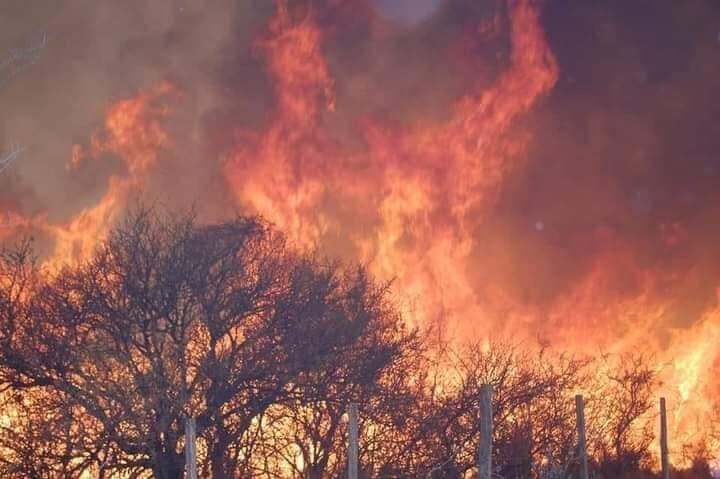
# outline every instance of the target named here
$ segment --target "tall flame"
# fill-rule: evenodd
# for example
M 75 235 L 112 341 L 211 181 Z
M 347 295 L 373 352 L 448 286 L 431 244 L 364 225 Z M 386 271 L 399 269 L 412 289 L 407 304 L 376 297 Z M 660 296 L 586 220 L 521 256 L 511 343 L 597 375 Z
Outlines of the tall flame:
M 523 169 L 532 138 L 522 123 L 553 89 L 559 77 L 558 66 L 548 44 L 536 0 L 507 0 L 511 56 L 491 85 L 477 85 L 453 104 L 446 120 L 418 126 L 399 126 L 377 117 L 357 118 L 358 145 L 338 140 L 331 129 L 343 108 L 324 46 L 327 34 L 311 11 L 299 14 L 290 0 L 277 0 L 277 11 L 258 47 L 274 89 L 275 107 L 263 129 L 238 131 L 235 145 L 221 166 L 237 207 L 263 214 L 304 248 L 322 247 L 365 263 L 381 278 L 392 279 L 413 314 L 407 316 L 425 325 L 442 319 L 457 335 L 483 338 L 502 334 L 547 341 L 557 347 L 581 353 L 643 351 L 654 355 L 671 412 L 670 425 L 677 441 L 696 441 L 717 402 L 709 400 L 720 392 L 717 377 L 720 370 L 720 300 L 689 326 L 673 327 L 668 320 L 677 298 L 674 291 L 685 279 L 681 273 L 664 271 L 662 267 L 640 264 L 620 234 L 608 228 L 595 228 L 582 275 L 557 296 L 540 305 L 528 302 L 497 284 L 477 235 L 493 216 L 510 179 Z M 125 170 L 110 177 L 101 199 L 64 223 L 51 223 L 44 214 L 28 217 L 13 213 L 0 213 L 0 241 L 19 229 L 36 228 L 52 236 L 56 245 L 46 265 L 52 268 L 87 257 L 137 193 L 143 191 L 149 174 L 161 164 L 162 152 L 173 140 L 163 124 L 169 113 L 166 98 L 176 90 L 168 83 L 111 105 L 102 128 L 87 145 L 74 147 L 67 166 L 72 171 L 109 153 L 121 159 Z M 679 222 L 662 224 L 659 234 L 666 247 L 681 247 L 689 234 Z M 517 238 L 507 238 L 508 250 Z M 483 24 L 477 30 L 479 36 L 487 29 Z
M 158 87 L 148 92 L 142 92 L 133 98 L 121 100 L 112 106 L 107 113 L 104 128 L 93 137 L 89 155 L 95 157 L 106 152 L 113 153 L 123 160 L 126 170 L 122 175 L 114 175 L 109 178 L 107 191 L 97 204 L 80 212 L 68 224 L 48 226 L 54 234 L 56 244 L 54 254 L 46 264 L 52 268 L 58 268 L 63 264 L 74 263 L 87 257 L 91 254 L 99 239 L 103 238 L 125 208 L 132 192 L 141 190 L 149 169 L 157 163 L 160 151 L 169 139 L 160 121 L 169 114 L 168 107 L 158 102 L 163 96 L 173 93 L 174 87 L 169 83 L 164 83 Z M 77 163 L 75 154 L 72 159 Z
M 240 144 L 225 164 L 225 173 L 240 206 L 252 208 L 275 222 L 299 243 L 309 247 L 327 243 L 368 263 L 378 276 L 396 279 L 396 286 L 411 303 L 414 318 L 423 323 L 443 318 L 458 333 L 483 337 L 498 334 L 544 338 L 556 346 L 578 352 L 625 352 L 642 346 L 657 358 L 659 371 L 675 413 L 671 424 L 678 440 L 689 440 L 698 427 L 687 424 L 691 417 L 710 414 L 710 409 L 698 406 L 714 386 L 707 368 L 717 363 L 718 313 L 711 312 L 693 329 L 672 332 L 663 324 L 674 299 L 661 293 L 674 281 L 659 269 L 640 266 L 617 233 L 600 228 L 596 232 L 594 258 L 583 278 L 550 304 L 541 307 L 527 306 L 492 283 L 492 278 L 470 269 L 479 250 L 474 233 L 495 208 L 508 178 L 521 167 L 530 139 L 518 121 L 534 108 L 558 81 L 558 68 L 540 24 L 537 4 L 530 0 L 510 0 L 508 9 L 512 52 L 509 64 L 489 88 L 479 88 L 457 101 L 448 121 L 420 127 L 392 127 L 377 119 L 361 121 L 362 149 L 352 148 L 332 139 L 327 127 L 335 114 L 334 84 L 322 49 L 323 33 L 310 15 L 294 21 L 286 1 L 279 1 L 277 14 L 270 24 L 269 35 L 262 43 L 277 102 L 269 127 L 258 133 L 242 131 Z M 672 225 L 661 230 L 668 245 L 677 245 L 684 237 L 681 225 Z M 672 335 L 671 345 L 659 335 L 647 337 L 651 329 L 660 329 Z
M 473 244 L 471 227 L 495 204 L 506 177 L 517 167 L 529 138 L 513 128 L 516 119 L 531 109 L 556 83 L 558 70 L 539 23 L 538 12 L 532 1 L 514 1 L 510 3 L 512 62 L 491 87 L 468 94 L 455 105 L 451 119 L 443 124 L 414 129 L 390 128 L 378 122 L 366 122 L 363 131 L 365 151 L 358 153 L 332 141 L 322 127 L 323 107 L 331 113 L 335 107 L 332 90 L 333 84 L 321 49 L 322 33 L 311 17 L 292 23 L 286 2 L 279 2 L 278 13 L 270 25 L 270 38 L 263 42 L 276 91 L 277 107 L 270 128 L 240 147 L 226 165 L 226 174 L 241 204 L 251 206 L 275 222 L 301 244 L 316 245 L 323 237 L 354 228 L 327 204 L 332 200 L 375 213 L 367 229 L 347 238 L 359 254 L 382 277 L 397 277 L 402 290 L 421 300 L 417 312 L 421 321 L 440 314 L 479 317 L 472 284 L 465 269 Z
M 95 205 L 85 208 L 65 223 L 52 223 L 44 213 L 30 217 L 10 212 L 0 216 L 0 239 L 13 236 L 21 230 L 35 230 L 50 236 L 54 242 L 54 251 L 44 262 L 44 266 L 52 271 L 87 258 L 126 208 L 133 194 L 142 191 L 147 173 L 158 162 L 160 153 L 169 140 L 161 121 L 170 113 L 168 107 L 163 103 L 166 96 L 176 89 L 167 82 L 149 91 L 140 93 L 134 97 L 118 101 L 108 109 L 104 126 L 94 135 L 87 150 L 76 144 L 67 167 L 73 169 L 81 167 L 82 161 L 91 161 L 104 153 L 112 153 L 122 160 L 125 171 L 111 176 L 104 194 Z

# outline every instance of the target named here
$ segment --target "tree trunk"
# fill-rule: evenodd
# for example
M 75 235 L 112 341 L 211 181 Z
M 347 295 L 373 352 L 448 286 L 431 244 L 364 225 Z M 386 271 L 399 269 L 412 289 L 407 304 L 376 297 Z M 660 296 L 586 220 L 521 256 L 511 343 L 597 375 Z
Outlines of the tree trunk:
M 182 479 L 184 472 L 184 456 L 169 452 L 165 453 L 160 451 L 153 460 L 153 474 L 156 479 Z

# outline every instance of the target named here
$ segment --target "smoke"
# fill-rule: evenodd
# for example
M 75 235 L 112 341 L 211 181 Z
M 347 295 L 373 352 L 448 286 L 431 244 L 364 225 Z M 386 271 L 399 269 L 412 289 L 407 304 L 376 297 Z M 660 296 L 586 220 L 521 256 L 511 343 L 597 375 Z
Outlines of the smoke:
M 288 1 L 288 24 L 271 34 L 269 24 L 276 14 L 275 2 L 256 0 L 204 2 L 197 0 L 42 2 L 29 8 L 24 0 L 5 0 L 0 7 L 0 56 L 0 63 L 45 37 L 47 41 L 0 86 L 0 155 L 20 145 L 23 153 L 0 172 L 0 239 L 7 239 L 33 225 L 49 243 L 59 231 L 81 234 L 79 217 L 108 221 L 98 207 L 120 183 L 123 195 L 110 205 L 121 210 L 138 197 L 177 208 L 194 204 L 208 219 L 240 211 L 262 212 L 294 234 L 334 255 L 371 262 L 379 275 L 393 279 L 406 301 L 428 304 L 428 318 L 447 320 L 462 334 L 512 333 L 583 352 L 632 350 L 642 343 L 663 361 L 699 368 L 713 363 L 716 350 L 703 343 L 719 329 L 717 291 L 720 281 L 717 183 L 720 173 L 720 113 L 707 94 L 720 88 L 720 60 L 717 41 L 720 7 L 713 0 L 608 2 L 557 0 L 543 6 L 541 23 L 560 71 L 556 84 L 541 75 L 513 75 L 515 46 L 529 39 L 512 34 L 511 9 L 523 1 L 421 0 L 345 0 Z M 167 79 L 177 91 L 159 100 L 169 109 L 160 122 L 168 137 L 141 175 L 115 149 L 93 150 L 94 137 L 104 135 L 110 106 L 153 90 Z M 718 392 L 716 382 L 700 372 L 687 394 Z M 292 63 L 278 45 L 314 61 Z M 283 77 L 281 62 L 291 63 L 292 75 Z M 306 114 L 287 119 L 294 108 L 307 108 Z M 706 351 L 693 363 L 689 351 Z M 544 56 L 529 63 L 547 67 Z M 297 41 L 283 43 L 289 30 Z M 142 139 L 143 127 L 131 131 Z M 302 42 L 311 37 L 317 48 Z
M 173 148 L 165 152 L 162 168 L 149 182 L 147 190 L 150 199 L 187 204 L 211 198 L 218 201 L 222 194 L 222 181 L 217 180 L 219 158 L 209 155 L 204 128 L 206 118 L 222 114 L 229 103 L 237 115 L 254 122 L 266 107 L 257 100 L 263 82 L 261 65 L 252 53 L 252 40 L 260 33 L 273 9 L 269 2 L 228 2 L 210 8 L 198 1 L 121 2 L 74 0 L 58 5 L 52 2 L 29 9 L 24 1 L 3 2 L 0 29 L 3 33 L 0 51 L 21 48 L 38 35 L 47 35 L 47 42 L 32 64 L 24 65 L 0 89 L 0 150 L 6 150 L 15 144 L 25 147 L 22 159 L 13 165 L 13 184 L 20 182 L 28 203 L 33 196 L 41 203 L 49 219 L 58 222 L 70 220 L 81 209 L 96 202 L 105 192 L 110 176 L 125 174 L 123 162 L 109 154 L 70 167 L 71 157 L 77 146 L 88 146 L 94 132 L 102 128 L 107 109 L 119 99 L 130 97 L 169 78 L 184 92 L 168 127 L 176 133 Z M 227 71 L 229 65 L 243 64 L 243 75 Z M 231 91 L 225 76 L 237 75 L 239 80 Z M 16 198 L 23 206 L 25 199 Z
M 438 10 L 444 0 L 376 0 L 376 7 L 381 15 L 393 21 L 397 21 L 407 25 L 415 25 L 427 18 Z

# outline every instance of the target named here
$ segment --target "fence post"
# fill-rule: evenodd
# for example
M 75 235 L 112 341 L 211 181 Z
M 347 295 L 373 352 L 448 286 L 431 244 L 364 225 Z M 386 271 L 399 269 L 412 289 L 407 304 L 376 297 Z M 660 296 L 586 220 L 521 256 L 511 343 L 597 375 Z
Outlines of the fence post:
M 670 468 L 668 456 L 668 434 L 667 427 L 666 404 L 665 398 L 660 398 L 660 406 L 661 436 L 660 441 L 661 455 L 662 477 L 664 479 L 670 479 Z
M 480 387 L 480 440 L 478 452 L 478 479 L 492 479 L 492 385 L 485 384 Z
M 196 425 L 194 417 L 187 417 L 185 423 L 185 451 L 186 473 L 186 479 L 198 479 L 197 472 L 196 441 Z
M 586 431 L 584 409 L 584 401 L 583 396 L 579 394 L 575 396 L 576 412 L 577 442 L 580 464 L 580 479 L 588 479 L 588 463 L 586 439 Z
M 348 479 L 358 479 L 358 429 L 359 431 L 358 423 L 358 407 L 357 403 L 351 403 L 349 407 L 349 425 L 348 429 L 349 433 L 348 460 Z

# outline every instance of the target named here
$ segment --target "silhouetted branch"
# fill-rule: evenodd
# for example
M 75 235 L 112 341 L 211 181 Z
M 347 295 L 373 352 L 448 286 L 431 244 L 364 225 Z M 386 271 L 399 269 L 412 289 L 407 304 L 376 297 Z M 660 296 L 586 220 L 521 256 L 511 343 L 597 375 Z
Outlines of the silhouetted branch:
M 4 56 L 0 57 L 0 84 L 6 82 L 11 78 L 18 74 L 23 68 L 36 62 L 43 50 L 47 47 L 48 41 L 48 34 L 44 32 L 38 38 L 19 47 L 10 49 Z
M 0 173 L 1 173 L 8 168 L 18 159 L 20 154 L 26 149 L 17 145 L 12 147 L 7 151 L 1 154 L 0 155 Z

